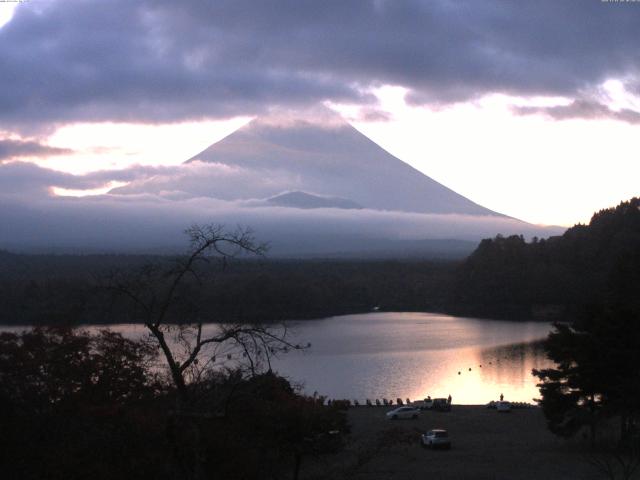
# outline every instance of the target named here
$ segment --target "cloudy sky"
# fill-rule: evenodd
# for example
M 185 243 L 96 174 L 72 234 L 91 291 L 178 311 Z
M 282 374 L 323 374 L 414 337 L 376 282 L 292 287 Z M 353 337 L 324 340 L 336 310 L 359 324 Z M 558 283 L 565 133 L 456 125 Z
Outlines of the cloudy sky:
M 101 193 L 162 168 L 172 168 L 252 119 L 275 111 L 307 109 L 322 105 L 334 109 L 381 146 L 429 176 L 486 207 L 533 223 L 564 225 L 587 221 L 593 211 L 639 194 L 640 84 L 640 2 L 589 0 L 567 1 L 371 1 L 239 0 L 193 1 L 159 0 L 32 0 L 19 3 L 0 3 L 0 182 L 5 203 L 26 195 Z M 18 170 L 24 189 L 18 192 L 8 186 Z

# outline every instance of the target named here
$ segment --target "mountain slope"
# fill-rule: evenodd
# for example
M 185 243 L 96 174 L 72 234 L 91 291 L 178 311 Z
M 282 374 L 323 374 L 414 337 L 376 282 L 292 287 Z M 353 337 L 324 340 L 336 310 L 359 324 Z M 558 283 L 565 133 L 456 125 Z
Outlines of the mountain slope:
M 325 196 L 347 198 L 366 208 L 381 210 L 395 210 L 420 213 L 453 213 L 475 215 L 500 215 L 478 205 L 430 178 L 390 154 L 344 121 L 333 121 L 327 124 L 304 120 L 288 121 L 282 124 L 257 119 L 191 158 L 188 162 L 206 162 L 254 171 L 263 172 L 265 179 L 276 174 L 288 176 L 293 183 L 288 190 L 299 190 Z M 237 192 L 237 199 L 251 198 L 252 192 Z M 281 193 L 275 184 L 272 196 Z

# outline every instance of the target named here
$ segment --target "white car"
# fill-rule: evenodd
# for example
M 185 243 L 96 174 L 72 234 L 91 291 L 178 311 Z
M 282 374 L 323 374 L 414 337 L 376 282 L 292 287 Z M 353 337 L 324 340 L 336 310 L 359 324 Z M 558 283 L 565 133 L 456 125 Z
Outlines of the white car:
M 388 419 L 394 420 L 399 419 L 417 419 L 420 413 L 420 409 L 412 406 L 404 406 L 397 408 L 386 413 L 387 420 Z
M 498 412 L 507 413 L 511 411 L 511 403 L 507 401 L 500 401 L 496 402 L 496 409 Z
M 449 436 L 447 431 L 442 429 L 434 429 L 427 432 L 421 436 L 421 444 L 423 447 L 434 448 L 438 448 L 451 449 L 451 440 Z

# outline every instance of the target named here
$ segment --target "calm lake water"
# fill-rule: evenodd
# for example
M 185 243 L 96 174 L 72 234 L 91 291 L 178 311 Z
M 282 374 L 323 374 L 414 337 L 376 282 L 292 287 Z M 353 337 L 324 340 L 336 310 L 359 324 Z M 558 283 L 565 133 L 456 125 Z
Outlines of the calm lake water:
M 507 400 L 530 402 L 539 396 L 535 379 L 531 374 L 532 368 L 542 368 L 551 365 L 536 342 L 546 337 L 551 327 L 547 323 L 496 321 L 459 317 L 430 313 L 378 312 L 295 322 L 290 325 L 293 343 L 311 343 L 312 347 L 304 351 L 293 351 L 273 361 L 274 369 L 294 382 L 301 385 L 308 394 L 315 392 L 333 398 L 358 399 L 362 404 L 366 399 L 399 398 L 421 399 L 429 395 L 433 397 L 445 397 L 450 394 L 456 404 L 482 404 L 497 399 L 502 392 Z M 111 328 L 133 338 L 145 335 L 144 327 L 131 325 L 115 325 Z M 212 330 L 216 325 L 208 325 Z
M 308 393 L 318 392 L 333 398 L 365 399 L 386 398 L 420 399 L 429 395 L 435 398 L 451 395 L 455 404 L 478 404 L 497 399 L 502 392 L 508 400 L 530 402 L 539 395 L 531 369 L 551 366 L 537 342 L 546 337 L 551 328 L 550 324 L 535 322 L 517 322 L 482 320 L 429 313 L 393 313 L 385 312 L 343 316 L 298 323 L 294 326 L 295 336 L 302 341 L 312 341 L 312 348 L 308 351 L 295 351 L 275 361 L 276 369 L 293 380 L 301 382 Z

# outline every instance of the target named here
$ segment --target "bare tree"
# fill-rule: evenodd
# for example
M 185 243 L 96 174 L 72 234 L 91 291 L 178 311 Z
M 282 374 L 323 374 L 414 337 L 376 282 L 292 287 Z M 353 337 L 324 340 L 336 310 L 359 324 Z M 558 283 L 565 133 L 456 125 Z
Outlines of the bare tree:
M 211 264 L 215 262 L 224 270 L 229 259 L 244 254 L 263 256 L 267 245 L 256 243 L 250 230 L 239 228 L 231 233 L 218 225 L 194 226 L 185 231 L 191 241 L 188 255 L 174 260 L 170 265 L 148 265 L 134 271 L 112 273 L 107 279 L 107 288 L 129 302 L 128 312 L 134 319 L 143 323 L 150 334 L 149 338 L 161 351 L 177 394 L 176 408 L 171 421 L 171 438 L 183 478 L 202 478 L 203 464 L 200 443 L 201 436 L 199 419 L 211 413 L 196 411 L 197 392 L 194 388 L 203 374 L 231 360 L 236 368 L 242 366 L 251 375 L 264 366 L 271 368 L 271 357 L 286 350 L 305 348 L 288 342 L 286 325 L 231 323 L 210 323 L 217 321 L 211 312 L 201 312 L 196 291 L 212 287 L 215 276 Z
M 217 323 L 209 328 L 204 324 L 219 321 L 206 311 L 204 321 L 197 305 L 185 305 L 183 297 L 196 296 L 194 289 L 211 286 L 211 270 L 203 267 L 216 260 L 224 271 L 230 258 L 247 254 L 263 257 L 268 246 L 256 243 L 251 230 L 239 228 L 231 233 L 219 225 L 193 226 L 185 231 L 191 241 L 188 255 L 173 260 L 171 266 L 147 265 L 133 272 L 114 272 L 108 278 L 107 287 L 130 301 L 134 318 L 141 320 L 162 352 L 173 383 L 183 406 L 189 401 L 188 384 L 217 361 L 228 359 L 232 353 L 241 358 L 248 370 L 253 374 L 264 363 L 270 368 L 270 358 L 279 352 L 304 348 L 288 342 L 286 325 L 230 323 Z

